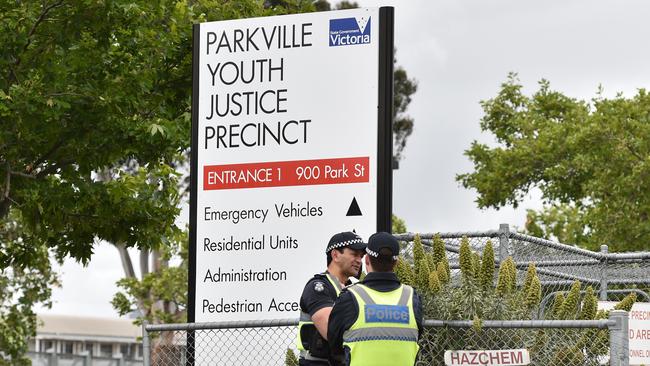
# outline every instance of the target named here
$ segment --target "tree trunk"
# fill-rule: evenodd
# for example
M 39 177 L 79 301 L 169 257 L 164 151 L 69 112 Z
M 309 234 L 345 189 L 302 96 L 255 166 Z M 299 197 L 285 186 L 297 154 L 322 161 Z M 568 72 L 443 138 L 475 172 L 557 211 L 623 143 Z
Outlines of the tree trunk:
M 10 206 L 11 206 L 10 195 L 11 168 L 8 160 L 5 164 L 6 170 L 5 186 L 2 192 L 2 196 L 0 200 L 0 219 L 4 219 L 8 215 Z
M 145 249 L 141 249 L 140 252 L 140 258 L 139 263 L 140 261 L 140 266 L 141 278 L 144 279 L 144 278 L 149 272 L 149 250 Z
M 129 254 L 124 244 L 125 243 L 114 243 L 114 245 L 117 249 L 120 255 L 120 257 L 125 276 L 128 278 L 136 278 L 131 259 Z

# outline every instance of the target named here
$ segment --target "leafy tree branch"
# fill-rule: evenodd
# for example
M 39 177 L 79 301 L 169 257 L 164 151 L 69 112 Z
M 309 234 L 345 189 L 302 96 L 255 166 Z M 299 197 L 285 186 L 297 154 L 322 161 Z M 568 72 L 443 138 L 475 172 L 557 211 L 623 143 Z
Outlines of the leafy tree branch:
M 529 96 L 524 94 L 516 74 L 511 74 L 494 98 L 481 102 L 484 113 L 480 127 L 495 137 L 497 144 L 492 146 L 474 141 L 465 153 L 474 164 L 474 171 L 457 175 L 457 179 L 465 188 L 474 189 L 479 193 L 476 202 L 480 208 L 498 208 L 509 205 L 517 207 L 533 189 L 539 189 L 546 206 L 540 212 L 529 211 L 526 227 L 533 235 L 551 238 L 597 250 L 601 244 L 608 244 L 612 250 L 647 250 L 650 237 L 650 194 L 646 188 L 650 182 L 650 146 L 647 142 L 650 137 L 650 94 L 644 89 L 639 89 L 636 95 L 628 98 L 621 95 L 608 99 L 599 94 L 590 101 L 574 99 L 551 89 L 549 81 L 539 81 L 539 90 Z

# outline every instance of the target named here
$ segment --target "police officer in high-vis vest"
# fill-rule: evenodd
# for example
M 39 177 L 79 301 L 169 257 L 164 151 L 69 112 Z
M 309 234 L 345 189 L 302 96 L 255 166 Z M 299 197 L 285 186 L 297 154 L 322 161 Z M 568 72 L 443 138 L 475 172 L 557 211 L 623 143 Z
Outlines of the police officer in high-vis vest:
M 350 284 L 350 279 L 359 274 L 361 269 L 363 256 L 365 252 L 366 245 L 363 239 L 353 232 L 340 232 L 331 238 L 325 250 L 327 261 L 327 271 L 316 275 L 308 281 L 303 291 L 300 301 L 301 310 L 297 345 L 300 352 L 299 365 L 314 366 L 328 366 L 336 362 L 329 359 L 331 354 L 327 340 L 328 319 L 334 302 L 339 295 L 342 288 Z
M 335 355 L 343 353 L 342 364 L 348 366 L 414 366 L 419 347 L 417 342 L 422 328 L 422 308 L 419 296 L 410 286 L 401 284 L 394 272 L 399 253 L 399 243 L 390 233 L 378 232 L 369 238 L 366 250 L 367 254 L 364 260 L 368 274 L 363 280 L 346 288 L 337 299 L 330 315 L 328 330 L 328 338 L 332 351 Z

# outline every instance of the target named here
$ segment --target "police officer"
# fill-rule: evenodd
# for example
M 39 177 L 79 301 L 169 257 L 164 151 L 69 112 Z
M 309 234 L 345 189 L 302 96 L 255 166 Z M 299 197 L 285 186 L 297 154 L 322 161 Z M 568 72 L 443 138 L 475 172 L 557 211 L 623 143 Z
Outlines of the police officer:
M 368 273 L 364 280 L 345 289 L 337 300 L 330 315 L 328 330 L 328 338 L 333 354 L 343 354 L 343 366 L 413 366 L 419 349 L 417 342 L 422 329 L 422 308 L 419 296 L 410 286 L 401 284 L 394 272 L 399 253 L 399 243 L 390 233 L 380 232 L 370 236 L 367 244 L 365 262 Z
M 342 232 L 332 236 L 325 250 L 327 259 L 327 271 L 316 275 L 308 281 L 303 291 L 300 301 L 301 310 L 298 337 L 298 347 L 300 351 L 299 365 L 314 366 L 329 366 L 330 349 L 327 340 L 328 319 L 333 305 L 343 287 L 350 284 L 350 278 L 359 274 L 361 269 L 363 256 L 365 252 L 366 245 L 361 237 L 352 232 Z

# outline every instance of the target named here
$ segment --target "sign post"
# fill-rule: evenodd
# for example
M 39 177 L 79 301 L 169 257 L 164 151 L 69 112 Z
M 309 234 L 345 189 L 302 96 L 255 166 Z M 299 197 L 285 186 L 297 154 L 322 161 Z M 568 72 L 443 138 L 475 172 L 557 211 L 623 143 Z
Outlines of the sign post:
M 298 300 L 304 284 L 313 274 L 325 270 L 325 244 L 335 232 L 354 230 L 365 238 L 377 230 L 390 231 L 392 188 L 392 120 L 393 8 L 370 8 L 204 23 L 194 26 L 190 224 L 190 249 L 188 321 L 195 322 L 296 318 L 299 310 Z

